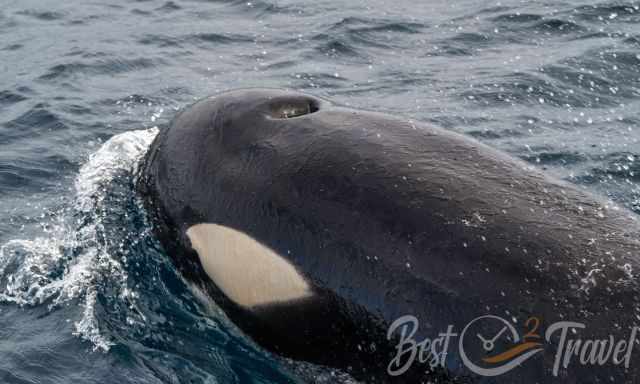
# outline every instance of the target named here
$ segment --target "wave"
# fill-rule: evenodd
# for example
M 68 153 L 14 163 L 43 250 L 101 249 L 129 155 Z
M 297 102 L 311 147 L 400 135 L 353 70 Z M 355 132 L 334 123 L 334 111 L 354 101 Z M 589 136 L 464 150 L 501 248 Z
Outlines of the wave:
M 216 304 L 197 287 L 183 280 L 155 239 L 135 187 L 138 164 L 159 130 L 155 128 L 126 132 L 112 137 L 81 167 L 74 183 L 73 204 L 64 207 L 54 214 L 45 235 L 29 239 L 12 239 L 0 246 L 0 303 L 41 311 L 39 317 L 61 314 L 72 324 L 71 335 L 90 345 L 93 352 L 103 352 L 107 357 L 83 357 L 82 360 L 124 360 L 136 373 L 135 382 L 172 382 L 177 376 L 186 382 L 246 382 L 249 378 L 263 382 L 296 383 L 301 378 L 310 383 L 355 383 L 347 374 L 327 368 L 276 357 L 258 347 L 230 322 Z M 39 352 L 39 343 L 23 339 L 25 356 L 36 356 Z M 68 382 L 75 370 L 64 370 L 60 382 Z M 39 326 L 34 331 L 53 332 Z M 68 308 L 77 308 L 77 312 L 69 312 Z
M 99 149 L 80 170 L 75 182 L 75 205 L 59 214 L 50 236 L 33 239 L 13 239 L 0 247 L 0 301 L 25 306 L 47 305 L 50 310 L 75 300 L 81 301 L 84 308 L 82 318 L 75 322 L 75 334 L 92 343 L 94 349 L 108 350 L 114 343 L 101 334 L 95 312 L 97 294 L 104 280 L 109 279 L 109 286 L 115 286 L 118 296 L 135 306 L 135 295 L 127 285 L 127 273 L 120 260 L 113 255 L 111 240 L 105 230 L 112 211 L 107 190 L 108 186 L 121 176 L 134 174 L 138 162 L 157 132 L 156 127 L 148 130 L 129 132 L 115 136 Z M 134 234 L 131 242 L 140 234 Z
M 152 68 L 164 63 L 164 59 L 154 59 L 142 58 L 132 59 L 117 58 L 106 60 L 99 60 L 90 63 L 80 62 L 75 62 L 55 65 L 49 69 L 47 73 L 39 77 L 39 79 L 48 81 L 62 78 L 63 79 L 69 78 L 73 76 L 81 74 L 90 75 L 111 75 Z

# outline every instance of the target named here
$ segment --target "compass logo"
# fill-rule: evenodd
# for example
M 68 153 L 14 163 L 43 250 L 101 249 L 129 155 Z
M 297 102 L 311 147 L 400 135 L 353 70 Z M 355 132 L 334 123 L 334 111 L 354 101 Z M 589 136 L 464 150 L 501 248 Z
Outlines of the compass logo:
M 532 317 L 525 322 L 525 327 L 529 329 L 527 333 L 521 337 L 515 327 L 508 321 L 498 316 L 486 315 L 477 318 L 468 323 L 461 333 L 459 340 L 459 352 L 462 360 L 466 367 L 475 373 L 484 376 L 495 376 L 503 374 L 513 369 L 543 350 L 540 336 L 537 332 L 540 322 L 538 318 Z M 482 345 L 480 349 L 486 355 L 467 353 L 470 344 L 478 344 Z M 495 345 L 500 341 L 504 341 L 500 344 L 511 345 L 508 349 L 501 352 Z M 486 335 L 486 330 L 492 331 L 490 336 Z M 478 350 L 478 348 L 471 348 L 471 350 Z

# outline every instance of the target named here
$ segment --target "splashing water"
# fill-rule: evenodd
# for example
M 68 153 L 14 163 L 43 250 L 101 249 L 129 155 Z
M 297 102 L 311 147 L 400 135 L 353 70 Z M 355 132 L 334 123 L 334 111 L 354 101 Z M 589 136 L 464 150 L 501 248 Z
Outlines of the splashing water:
M 103 361 L 91 354 L 88 359 L 102 363 L 109 358 L 120 359 L 119 367 L 138 361 L 140 366 L 133 366 L 136 383 L 145 377 L 152 382 L 173 382 L 177 376 L 188 382 L 232 382 L 283 383 L 298 382 L 291 375 L 312 383 L 340 382 L 346 384 L 355 383 L 348 375 L 331 369 L 274 357 L 259 348 L 231 324 L 217 305 L 195 286 L 183 280 L 156 242 L 134 186 L 139 162 L 159 130 L 155 128 L 128 132 L 112 137 L 82 166 L 75 181 L 74 202 L 56 213 L 47 235 L 30 239 L 12 239 L 0 247 L 0 303 L 36 310 L 46 307 L 45 317 L 62 312 L 72 324 L 71 334 L 89 344 L 93 352 L 102 351 L 108 358 Z M 104 368 L 110 375 L 112 367 L 109 363 Z M 79 308 L 69 316 L 68 308 Z M 69 358 L 76 362 L 80 357 L 73 355 Z M 40 330 L 45 336 L 49 330 Z
M 2 286 L 0 301 L 25 306 L 34 306 L 47 303 L 50 310 L 77 299 L 84 307 L 82 318 L 76 322 L 74 334 L 92 343 L 94 349 L 108 350 L 114 343 L 101 335 L 96 318 L 95 309 L 98 290 L 105 286 L 115 287 L 116 294 L 134 309 L 136 293 L 127 286 L 127 272 L 113 251 L 114 247 L 122 250 L 124 239 L 118 244 L 112 244 L 114 238 L 108 235 L 106 227 L 113 211 L 110 201 L 110 186 L 119 178 L 130 181 L 135 173 L 140 159 L 157 133 L 157 127 L 146 130 L 133 131 L 114 136 L 99 149 L 80 170 L 75 182 L 75 203 L 69 212 L 61 212 L 59 220 L 54 227 L 50 237 L 42 237 L 31 240 L 17 239 L 9 241 L 0 248 L 0 282 Z M 126 241 L 135 241 L 141 234 L 134 234 Z

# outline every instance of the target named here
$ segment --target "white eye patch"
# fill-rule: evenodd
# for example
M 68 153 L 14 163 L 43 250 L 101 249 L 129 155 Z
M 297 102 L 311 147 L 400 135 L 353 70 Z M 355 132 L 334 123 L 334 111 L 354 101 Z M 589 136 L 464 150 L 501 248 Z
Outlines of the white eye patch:
M 204 223 L 191 226 L 186 233 L 198 255 L 205 272 L 227 297 L 239 305 L 248 308 L 300 299 L 311 296 L 312 292 L 304 277 L 285 259 L 269 248 L 244 233 L 231 228 L 215 224 Z

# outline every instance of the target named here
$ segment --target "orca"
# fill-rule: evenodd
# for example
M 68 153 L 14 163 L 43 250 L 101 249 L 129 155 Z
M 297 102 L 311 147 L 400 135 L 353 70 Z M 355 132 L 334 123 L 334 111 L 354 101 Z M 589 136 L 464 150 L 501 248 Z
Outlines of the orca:
M 636 214 L 578 186 L 556 179 L 516 158 L 466 136 L 409 119 L 342 107 L 322 98 L 286 89 L 238 89 L 208 97 L 182 110 L 156 137 L 141 165 L 138 186 L 161 244 L 185 278 L 203 288 L 237 326 L 261 346 L 279 355 L 340 369 L 367 383 L 466 382 L 521 383 L 634 381 L 640 379 L 640 359 L 632 355 L 629 368 L 614 364 L 581 364 L 579 355 L 554 371 L 560 346 L 559 331 L 546 339 L 542 329 L 562 321 L 585 323 L 578 336 L 584 340 L 626 335 L 640 322 L 639 285 L 633 274 L 640 270 L 640 225 Z M 472 333 L 469 323 L 488 315 L 503 319 L 522 335 L 538 337 L 539 353 L 505 373 L 469 369 L 469 360 L 491 369 L 486 337 L 497 325 L 487 322 Z M 391 328 L 407 314 L 420 321 L 408 338 L 410 329 Z M 394 362 L 415 358 L 403 373 L 390 372 Z M 433 342 L 449 328 L 448 348 Z M 518 336 L 495 341 L 505 348 Z M 464 329 L 469 336 L 461 342 Z

